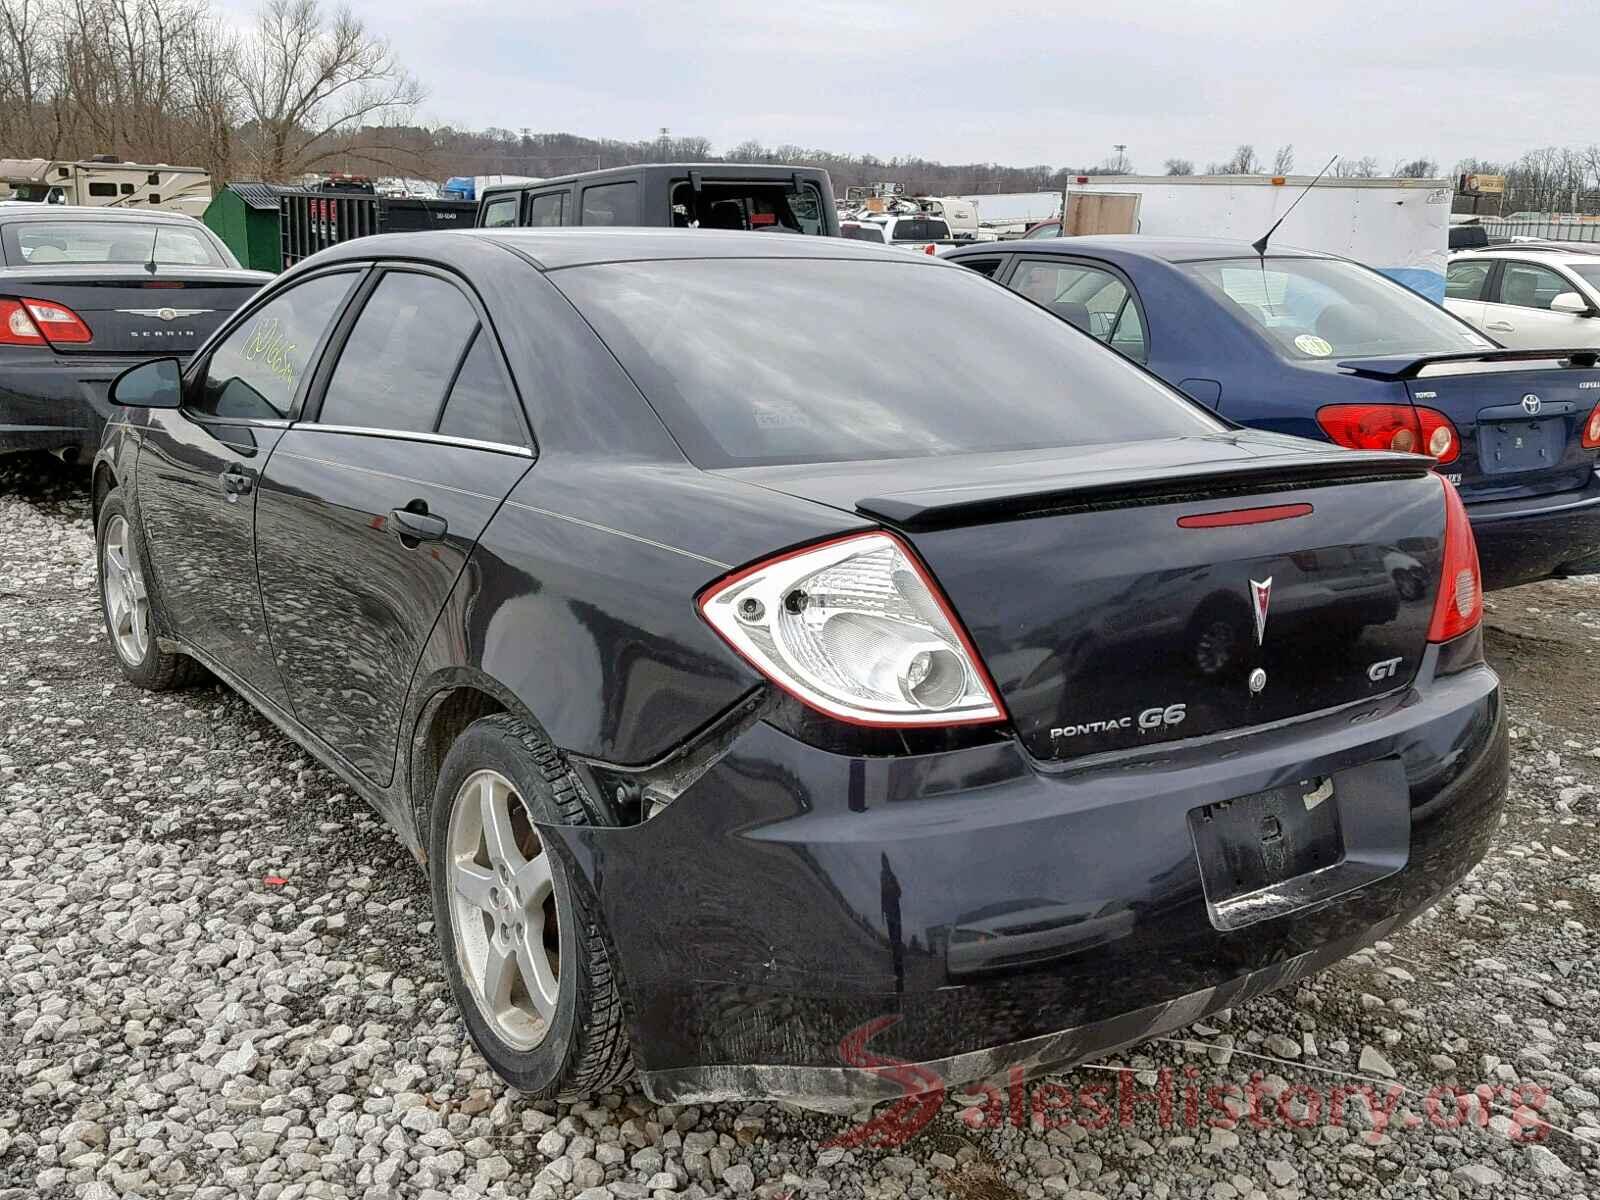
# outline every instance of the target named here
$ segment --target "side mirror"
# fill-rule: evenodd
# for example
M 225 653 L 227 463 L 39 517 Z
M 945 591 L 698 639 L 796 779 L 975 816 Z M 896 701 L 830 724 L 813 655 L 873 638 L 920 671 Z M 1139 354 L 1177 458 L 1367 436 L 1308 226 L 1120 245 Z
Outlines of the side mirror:
M 1575 315 L 1586 316 L 1591 314 L 1591 307 L 1579 294 L 1572 292 L 1560 293 L 1553 298 L 1550 304 L 1550 311 Z
M 175 409 L 182 405 L 181 367 L 178 359 L 169 357 L 145 362 L 125 370 L 112 382 L 109 392 L 109 400 L 118 406 Z

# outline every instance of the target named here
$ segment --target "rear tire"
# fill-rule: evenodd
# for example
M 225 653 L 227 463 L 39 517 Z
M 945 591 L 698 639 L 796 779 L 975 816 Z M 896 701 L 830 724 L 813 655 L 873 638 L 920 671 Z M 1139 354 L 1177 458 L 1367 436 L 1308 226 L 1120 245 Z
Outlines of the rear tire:
M 148 592 L 140 540 L 119 488 L 108 492 L 101 505 L 96 530 L 96 560 L 102 612 L 111 646 L 126 680 L 150 692 L 173 690 L 192 684 L 200 672 L 197 664 L 188 656 L 162 650 L 159 645 L 160 614 L 155 598 Z
M 493 1069 L 513 1087 L 536 1098 L 572 1100 L 614 1087 L 631 1075 L 633 1066 L 620 991 L 612 966 L 602 918 L 584 888 L 575 887 L 562 858 L 542 845 L 535 822 L 563 825 L 594 823 L 580 786 L 555 749 L 542 737 L 510 714 L 496 714 L 473 723 L 454 743 L 441 769 L 429 820 L 428 847 L 435 922 L 447 977 L 470 1036 Z

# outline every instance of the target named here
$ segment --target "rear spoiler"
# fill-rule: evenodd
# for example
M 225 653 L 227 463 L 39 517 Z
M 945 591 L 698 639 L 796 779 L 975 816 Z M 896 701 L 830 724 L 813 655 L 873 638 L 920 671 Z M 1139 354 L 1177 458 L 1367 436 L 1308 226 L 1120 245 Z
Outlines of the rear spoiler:
M 1340 368 L 1363 376 L 1393 380 L 1414 379 L 1426 368 L 1434 364 L 1457 362 L 1514 362 L 1560 360 L 1566 367 L 1593 368 L 1600 359 L 1600 352 L 1592 347 L 1555 350 L 1501 350 L 1384 358 L 1366 358 L 1342 361 L 1337 364 Z
M 1062 472 L 1062 477 L 1013 484 L 993 483 L 919 489 L 858 499 L 854 507 L 859 513 L 911 530 L 1138 505 L 1223 499 L 1234 496 L 1374 480 L 1423 476 L 1434 466 L 1428 456 L 1380 451 L 1351 451 L 1331 448 L 1324 454 L 1298 454 L 1255 460 L 1192 464 L 1154 471 L 1142 477 L 1124 470 Z

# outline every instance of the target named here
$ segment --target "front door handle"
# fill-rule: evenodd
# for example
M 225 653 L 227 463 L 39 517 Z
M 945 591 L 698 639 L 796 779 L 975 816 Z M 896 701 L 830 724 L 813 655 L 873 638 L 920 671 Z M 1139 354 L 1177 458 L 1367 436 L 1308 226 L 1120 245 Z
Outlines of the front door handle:
M 408 548 L 422 542 L 436 542 L 444 539 L 449 529 L 445 518 L 406 508 L 397 508 L 389 513 L 389 524 Z
M 1489 330 L 1500 332 L 1514 332 L 1514 326 L 1509 323 L 1503 322 L 1489 322 L 1486 327 Z
M 219 477 L 225 498 L 232 503 L 239 497 L 253 492 L 254 478 L 235 463 L 221 472 Z

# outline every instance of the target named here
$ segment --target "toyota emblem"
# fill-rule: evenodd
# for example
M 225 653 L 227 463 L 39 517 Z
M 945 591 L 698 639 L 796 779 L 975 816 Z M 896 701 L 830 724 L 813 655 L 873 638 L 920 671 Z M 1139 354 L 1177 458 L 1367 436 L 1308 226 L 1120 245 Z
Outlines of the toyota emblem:
M 1540 397 L 1535 394 L 1530 393 L 1524 395 L 1521 399 L 1521 405 L 1529 415 L 1536 415 L 1541 411 L 1542 403 Z

